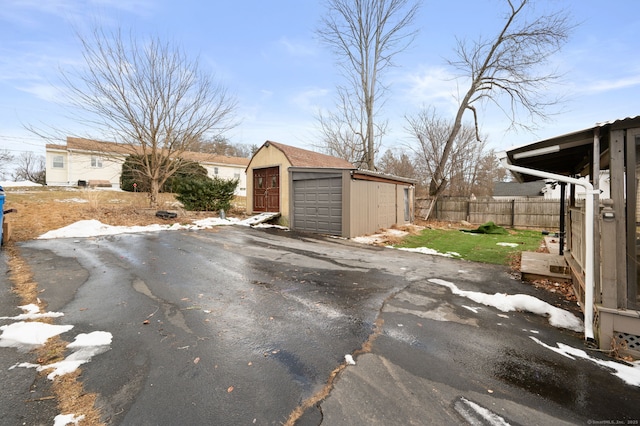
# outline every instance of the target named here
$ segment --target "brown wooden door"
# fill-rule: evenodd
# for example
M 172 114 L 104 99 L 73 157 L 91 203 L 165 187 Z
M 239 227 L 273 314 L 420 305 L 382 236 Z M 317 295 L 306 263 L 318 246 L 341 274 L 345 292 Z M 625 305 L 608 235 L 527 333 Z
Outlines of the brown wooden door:
M 271 168 L 257 169 L 253 170 L 254 187 L 253 192 L 253 203 L 255 212 L 279 212 L 280 208 L 279 201 L 279 184 L 280 180 L 279 171 L 279 167 L 269 167 Z

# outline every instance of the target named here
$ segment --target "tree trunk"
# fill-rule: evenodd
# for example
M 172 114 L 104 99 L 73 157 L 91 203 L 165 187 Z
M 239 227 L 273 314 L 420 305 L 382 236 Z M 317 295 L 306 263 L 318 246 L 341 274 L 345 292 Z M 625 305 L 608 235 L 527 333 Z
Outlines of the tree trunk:
M 153 208 L 158 208 L 159 181 L 156 179 L 152 179 L 150 183 L 150 188 L 149 197 L 150 207 Z

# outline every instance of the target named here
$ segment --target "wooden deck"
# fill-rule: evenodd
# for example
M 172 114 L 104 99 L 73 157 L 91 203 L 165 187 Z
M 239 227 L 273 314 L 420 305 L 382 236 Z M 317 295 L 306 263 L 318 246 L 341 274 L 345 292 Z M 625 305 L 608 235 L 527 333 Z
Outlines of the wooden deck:
M 522 252 L 521 263 L 521 272 L 523 280 L 532 281 L 540 279 L 548 279 L 560 282 L 571 282 L 571 278 L 570 269 L 564 257 L 559 254 L 559 249 L 558 238 L 554 237 L 545 237 L 545 243 L 550 253 L 526 252 Z

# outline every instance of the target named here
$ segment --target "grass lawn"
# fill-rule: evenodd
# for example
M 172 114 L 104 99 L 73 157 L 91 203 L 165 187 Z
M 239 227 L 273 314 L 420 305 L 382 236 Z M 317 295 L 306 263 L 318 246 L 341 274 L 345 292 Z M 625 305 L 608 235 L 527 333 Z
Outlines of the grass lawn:
M 528 230 L 509 230 L 507 234 L 478 234 L 463 232 L 459 230 L 439 229 L 431 229 L 427 228 L 417 235 L 410 235 L 394 247 L 399 248 L 413 248 L 426 247 L 442 253 L 453 252 L 460 255 L 455 257 L 471 261 L 495 264 L 508 265 L 513 256 L 522 251 L 536 251 L 543 241 L 543 236 L 540 231 Z

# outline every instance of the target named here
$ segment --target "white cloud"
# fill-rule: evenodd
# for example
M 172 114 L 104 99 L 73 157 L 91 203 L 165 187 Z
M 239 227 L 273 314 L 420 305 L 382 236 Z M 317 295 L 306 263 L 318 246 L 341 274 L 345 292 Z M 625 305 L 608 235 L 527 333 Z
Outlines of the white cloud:
M 457 104 L 455 96 L 458 91 L 458 85 L 455 76 L 442 67 L 425 67 L 413 72 L 409 73 L 402 79 L 407 87 L 406 92 L 407 99 L 414 105 L 419 106 L 436 104 L 445 105 L 448 107 L 456 107 Z
M 320 105 L 322 100 L 325 99 L 329 91 L 328 89 L 316 88 L 310 88 L 301 91 L 295 94 L 291 98 L 291 103 L 298 108 L 304 111 L 307 111 L 315 113 L 318 109 Z
M 316 52 L 314 47 L 302 41 L 297 41 L 291 40 L 287 37 L 283 37 L 279 39 L 278 44 L 284 48 L 290 55 L 298 57 L 302 57 L 315 56 Z

